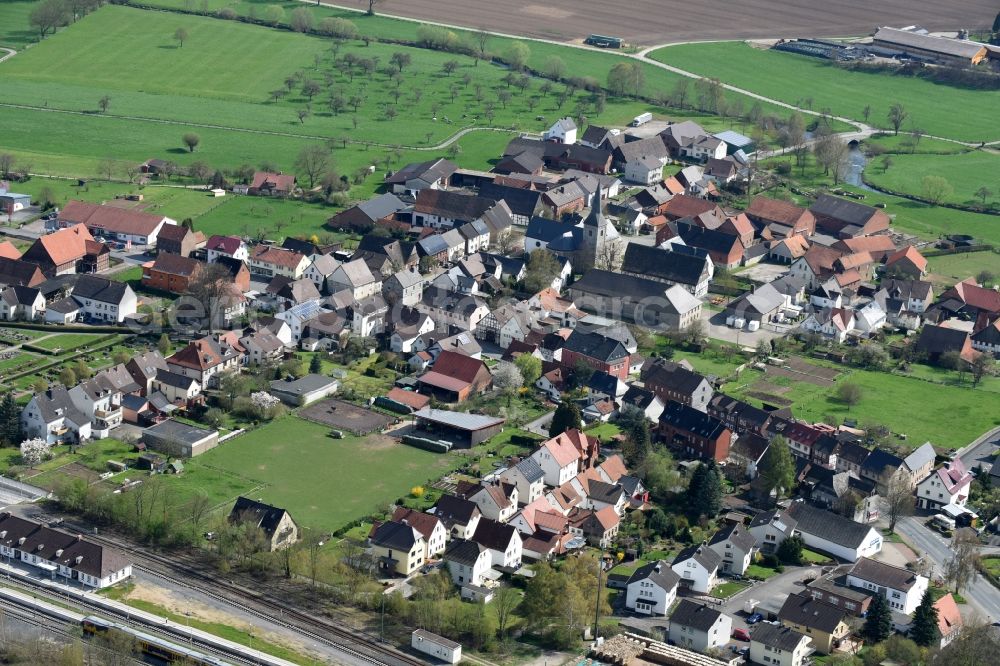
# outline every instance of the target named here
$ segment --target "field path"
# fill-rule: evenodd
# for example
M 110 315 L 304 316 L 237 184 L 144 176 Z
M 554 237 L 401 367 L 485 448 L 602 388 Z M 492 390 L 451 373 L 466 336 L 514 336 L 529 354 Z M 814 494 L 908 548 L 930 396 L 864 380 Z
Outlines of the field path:
M 0 47 L 0 51 L 6 51 L 6 55 L 0 56 L 0 63 L 5 61 L 12 57 L 17 53 L 14 49 L 5 47 Z

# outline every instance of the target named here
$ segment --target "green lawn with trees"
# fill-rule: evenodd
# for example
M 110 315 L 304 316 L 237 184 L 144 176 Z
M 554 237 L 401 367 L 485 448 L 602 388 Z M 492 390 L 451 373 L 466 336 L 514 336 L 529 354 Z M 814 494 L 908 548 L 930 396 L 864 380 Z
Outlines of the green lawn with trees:
M 891 156 L 892 165 L 887 169 L 882 169 L 878 159 L 864 171 L 865 180 L 876 187 L 933 201 L 935 192 L 928 191 L 925 179 L 930 176 L 943 178 L 947 184 L 940 202 L 967 206 L 1000 207 L 1000 154 L 990 151 L 977 150 L 958 154 L 895 154 Z M 993 224 L 1000 227 L 1000 219 Z
M 995 122 L 995 110 L 1000 104 L 1000 90 L 974 90 L 937 84 L 918 78 L 847 70 L 827 60 L 800 55 L 755 48 L 740 42 L 716 42 L 665 47 L 649 55 L 660 61 L 705 76 L 714 77 L 741 88 L 792 104 L 798 104 L 816 111 L 828 109 L 835 115 L 865 121 L 864 109 L 869 108 L 868 124 L 891 129 L 888 115 L 891 105 L 899 102 L 907 113 L 900 129 L 920 128 L 929 135 L 974 142 L 1000 140 L 1000 130 Z M 940 103 L 946 97 L 947 104 Z
M 0 6 L 0 46 L 20 49 L 38 39 L 39 31 L 30 24 L 30 14 L 38 4 L 38 0 L 5 0 Z

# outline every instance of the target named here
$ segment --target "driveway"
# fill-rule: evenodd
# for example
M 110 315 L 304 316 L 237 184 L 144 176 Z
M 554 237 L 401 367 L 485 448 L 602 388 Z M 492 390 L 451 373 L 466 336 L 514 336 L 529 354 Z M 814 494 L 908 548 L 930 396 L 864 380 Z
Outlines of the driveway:
M 554 414 L 554 410 L 553 412 L 549 412 L 541 416 L 524 426 L 524 429 L 530 432 L 547 437 L 548 437 L 548 429 Z
M 777 612 L 787 596 L 800 591 L 804 588 L 803 581 L 808 578 L 818 578 L 822 573 L 822 567 L 818 566 L 788 568 L 784 573 L 776 575 L 764 582 L 760 582 L 731 598 L 718 608 L 733 618 L 732 629 L 747 628 L 745 620 L 744 606 L 745 602 L 751 599 L 760 602 L 759 608 Z
M 770 340 L 783 336 L 787 333 L 780 333 L 764 328 L 751 332 L 745 326 L 741 329 L 732 328 L 726 325 L 726 316 L 724 312 L 717 312 L 703 307 L 701 318 L 705 324 L 708 337 L 736 344 L 742 347 L 755 348 L 760 340 Z

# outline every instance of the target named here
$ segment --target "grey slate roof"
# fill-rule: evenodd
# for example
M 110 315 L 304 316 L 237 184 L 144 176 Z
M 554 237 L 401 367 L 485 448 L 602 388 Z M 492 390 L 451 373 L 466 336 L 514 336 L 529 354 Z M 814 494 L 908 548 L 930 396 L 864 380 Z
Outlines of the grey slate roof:
M 751 638 L 752 642 L 756 642 L 770 647 L 792 652 L 801 642 L 806 636 L 789 628 L 765 623 L 760 623 L 751 631 Z
M 132 289 L 125 283 L 90 275 L 78 275 L 71 295 L 77 300 L 85 298 L 105 303 L 120 304 L 125 296 Z
M 673 560 L 673 565 L 693 559 L 703 567 L 710 572 L 717 569 L 722 561 L 722 556 L 706 546 L 696 544 L 682 550 Z
M 787 597 L 778 614 L 780 620 L 815 629 L 831 634 L 846 616 L 846 611 L 841 608 L 819 600 L 814 600 L 810 594 L 802 592 L 802 593 L 791 594 Z
M 444 560 L 451 561 L 470 567 L 474 566 L 480 554 L 485 550 L 484 547 L 472 540 L 456 539 L 449 542 L 444 554 Z
M 710 546 L 728 541 L 738 548 L 747 553 L 755 547 L 755 541 L 752 535 L 748 532 L 746 528 L 739 524 L 730 524 L 729 526 L 720 528 L 709 542 Z
M 473 431 L 503 423 L 505 419 L 482 415 L 460 412 L 454 412 L 447 410 L 426 407 L 414 413 L 415 417 L 425 419 L 462 430 Z
M 544 477 L 544 472 L 535 459 L 529 456 L 524 458 L 514 466 L 525 478 L 530 483 L 540 480 Z
M 391 521 L 387 521 L 378 526 L 370 538 L 372 544 L 401 551 L 410 551 L 415 543 L 423 537 L 415 528 L 407 524 Z
M 797 529 L 801 532 L 814 536 L 844 547 L 854 549 L 859 547 L 872 529 L 870 525 L 858 523 L 828 511 L 812 507 L 800 501 L 792 502 L 788 510 L 789 514 L 797 521 Z
M 385 218 L 390 216 L 407 207 L 399 198 L 392 194 L 386 193 L 364 202 L 358 205 L 357 208 L 373 221 Z
M 671 615 L 670 620 L 671 625 L 690 627 L 701 632 L 708 632 L 723 614 L 717 609 L 686 599 L 681 599 Z
M 854 201 L 825 194 L 821 194 L 809 209 L 813 214 L 818 214 L 860 227 L 863 227 L 877 210 L 873 207 L 858 203 Z
M 633 273 L 675 283 L 689 285 L 697 285 L 700 281 L 706 265 L 706 258 L 704 254 L 699 255 L 692 252 L 676 252 L 630 242 L 626 248 L 621 267 L 622 272 Z
M 654 583 L 666 591 L 670 591 L 678 584 L 680 577 L 675 573 L 667 562 L 663 560 L 651 562 L 636 569 L 628 579 L 627 584 L 630 584 L 641 581 L 649 581 Z
M 259 526 L 268 536 L 273 536 L 287 510 L 241 496 L 236 501 L 229 517 L 230 522 L 243 522 L 248 521 Z

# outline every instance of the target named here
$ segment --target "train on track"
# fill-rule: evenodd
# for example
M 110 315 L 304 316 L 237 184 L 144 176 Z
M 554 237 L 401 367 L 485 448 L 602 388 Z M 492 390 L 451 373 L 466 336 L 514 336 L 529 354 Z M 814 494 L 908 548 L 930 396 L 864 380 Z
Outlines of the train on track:
M 81 622 L 82 630 L 86 636 L 100 636 L 112 631 L 117 631 L 131 636 L 135 641 L 137 651 L 141 651 L 145 655 L 154 657 L 168 663 L 180 663 L 201 666 L 232 666 L 229 662 L 193 649 L 188 648 L 129 627 L 94 616 L 87 616 Z

